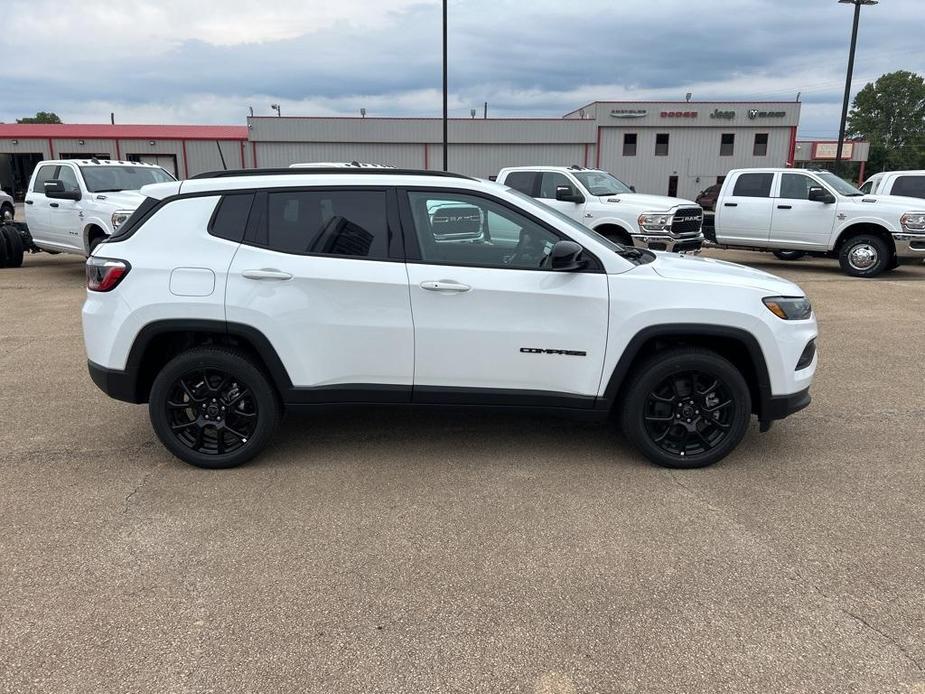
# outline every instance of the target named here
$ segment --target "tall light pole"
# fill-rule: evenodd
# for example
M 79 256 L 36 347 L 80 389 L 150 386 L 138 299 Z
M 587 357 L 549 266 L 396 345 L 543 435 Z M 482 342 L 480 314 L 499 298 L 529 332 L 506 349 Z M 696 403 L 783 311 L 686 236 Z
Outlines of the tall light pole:
M 841 163 L 852 81 L 861 5 L 877 5 L 879 0 L 838 0 L 840 4 L 854 4 L 854 15 L 847 71 L 842 113 L 841 118 L 836 152 L 835 167 L 836 172 L 841 171 Z
M 448 83 L 447 60 L 447 0 L 443 0 L 442 7 L 442 26 L 443 48 L 443 154 L 443 171 L 448 171 Z

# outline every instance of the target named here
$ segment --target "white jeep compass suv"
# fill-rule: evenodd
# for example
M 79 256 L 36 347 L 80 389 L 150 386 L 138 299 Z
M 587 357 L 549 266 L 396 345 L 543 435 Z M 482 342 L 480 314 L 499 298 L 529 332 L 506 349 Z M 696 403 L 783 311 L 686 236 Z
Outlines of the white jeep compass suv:
M 763 427 L 806 406 L 816 363 L 817 324 L 801 288 L 769 274 L 721 261 L 623 247 L 525 195 L 501 185 L 459 175 L 385 169 L 284 169 L 224 172 L 144 187 L 145 203 L 87 262 L 88 292 L 82 315 L 91 377 L 110 397 L 148 405 L 153 428 L 165 446 L 180 459 L 203 468 L 241 465 L 267 445 L 283 409 L 350 404 L 439 405 L 542 408 L 600 417 L 617 414 L 628 437 L 651 461 L 687 469 L 712 464 L 737 447 L 754 413 Z

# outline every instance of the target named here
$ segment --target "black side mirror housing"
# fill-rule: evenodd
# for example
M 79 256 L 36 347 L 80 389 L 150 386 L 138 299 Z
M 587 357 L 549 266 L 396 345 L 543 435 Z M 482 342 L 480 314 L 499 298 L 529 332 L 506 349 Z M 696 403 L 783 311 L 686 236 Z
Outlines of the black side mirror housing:
M 629 187 L 631 191 L 631 192 L 636 193 L 637 191 L 635 186 L 634 185 L 630 185 Z
M 556 187 L 556 200 L 560 201 L 578 203 L 583 203 L 585 200 L 584 196 L 578 193 L 569 185 L 561 185 Z
M 552 248 L 549 256 L 550 268 L 554 271 L 571 272 L 583 269 L 587 265 L 587 261 L 581 258 L 584 248 L 579 244 L 570 240 L 560 240 Z
M 809 188 L 808 198 L 810 201 L 819 202 L 826 204 L 832 204 L 836 202 L 836 200 L 834 196 L 823 188 L 819 186 L 814 186 Z
M 44 182 L 44 192 L 47 197 L 53 199 L 71 200 L 76 201 L 80 200 L 82 196 L 80 191 L 71 191 L 65 190 L 64 183 L 60 180 L 52 179 Z

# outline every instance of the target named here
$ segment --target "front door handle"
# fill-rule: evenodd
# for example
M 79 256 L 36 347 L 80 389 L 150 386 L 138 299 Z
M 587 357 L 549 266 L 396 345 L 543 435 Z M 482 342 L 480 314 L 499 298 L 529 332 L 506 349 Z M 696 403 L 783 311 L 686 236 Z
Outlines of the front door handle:
M 737 203 L 727 203 L 729 202 L 723 204 L 726 207 L 737 207 Z
M 54 203 L 50 203 L 50 207 L 54 208 L 58 208 L 59 207 L 59 203 L 53 202 Z
M 25 204 L 29 205 L 33 205 L 34 203 L 34 201 L 30 199 L 26 199 L 28 200 L 25 200 Z
M 289 273 L 273 269 L 254 269 L 242 271 L 242 276 L 247 279 L 256 280 L 290 280 L 293 276 Z
M 792 209 L 792 206 L 790 205 L 777 205 L 777 209 Z
M 442 292 L 452 292 L 459 293 L 471 291 L 471 286 L 449 280 L 442 280 L 440 281 L 426 281 L 421 283 L 420 286 L 423 290 Z

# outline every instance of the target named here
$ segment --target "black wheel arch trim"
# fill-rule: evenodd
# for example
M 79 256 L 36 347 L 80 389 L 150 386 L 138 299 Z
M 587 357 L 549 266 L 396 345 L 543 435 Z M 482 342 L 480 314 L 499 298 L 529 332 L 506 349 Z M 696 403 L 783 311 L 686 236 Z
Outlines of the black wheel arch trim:
M 143 392 L 144 385 L 141 380 L 144 355 L 154 339 L 163 335 L 183 333 L 210 333 L 243 340 L 257 352 L 278 391 L 283 395 L 293 388 L 291 379 L 276 351 L 262 332 L 251 326 L 219 320 L 195 319 L 165 319 L 146 324 L 136 335 L 128 357 L 125 370 L 120 371 L 109 369 L 90 363 L 91 376 L 96 384 L 114 398 L 134 403 L 147 402 L 147 393 Z M 102 387 L 101 380 L 107 387 Z
M 773 418 L 774 409 L 771 405 L 772 398 L 770 380 L 765 356 L 756 338 L 745 329 L 709 324 L 685 323 L 683 324 L 669 324 L 650 326 L 639 331 L 628 343 L 611 375 L 603 395 L 595 406 L 599 409 L 609 409 L 615 405 L 623 386 L 627 381 L 632 364 L 640 355 L 643 346 L 652 339 L 661 338 L 691 338 L 718 337 L 734 340 L 743 346 L 751 359 L 757 381 L 755 385 L 758 395 L 758 402 L 753 405 L 760 420 L 764 420 L 768 417 Z

